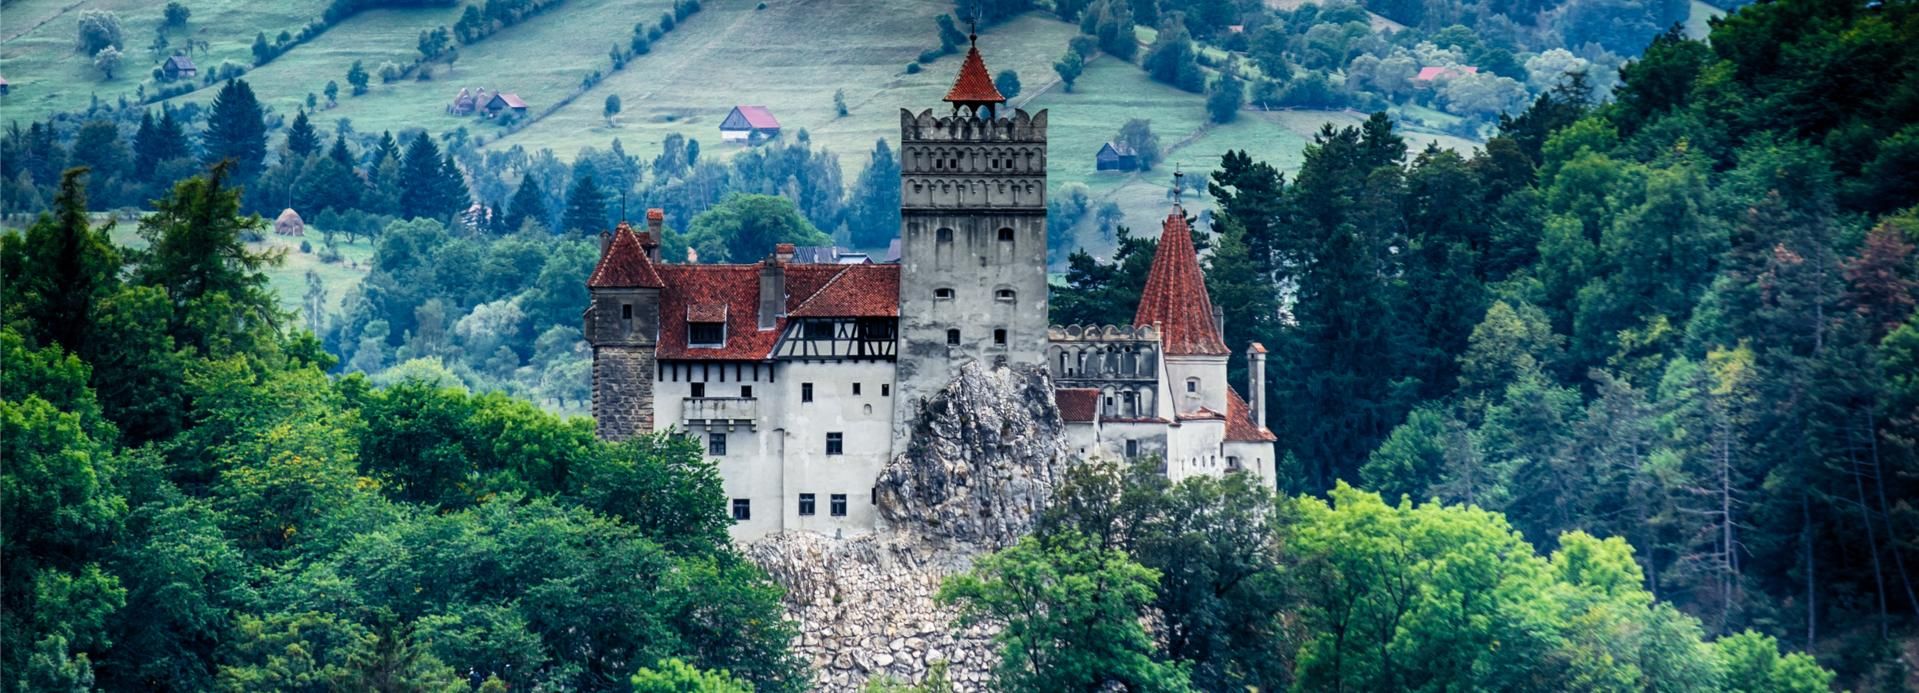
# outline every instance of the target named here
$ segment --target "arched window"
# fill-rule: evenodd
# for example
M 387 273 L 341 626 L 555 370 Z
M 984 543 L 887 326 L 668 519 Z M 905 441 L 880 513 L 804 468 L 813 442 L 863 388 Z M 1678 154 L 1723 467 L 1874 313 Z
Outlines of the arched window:
M 999 289 L 996 293 L 996 300 L 1004 302 L 1015 302 L 1016 298 L 1016 292 L 1011 289 Z
M 951 300 L 955 298 L 955 293 L 954 289 L 946 287 L 936 288 L 934 292 L 934 296 L 936 299 L 947 300 Z
M 1009 228 L 1000 228 L 997 233 L 998 240 L 1004 242 L 1012 242 L 1015 238 L 1015 233 L 1013 229 Z
M 936 241 L 942 243 L 951 243 L 954 239 L 954 232 L 952 228 L 940 227 L 936 233 Z

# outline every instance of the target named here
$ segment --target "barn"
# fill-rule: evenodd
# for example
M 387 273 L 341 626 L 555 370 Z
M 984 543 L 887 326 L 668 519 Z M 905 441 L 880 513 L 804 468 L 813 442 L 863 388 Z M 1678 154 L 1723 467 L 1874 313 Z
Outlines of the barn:
M 1134 151 L 1126 145 L 1109 141 L 1105 143 L 1096 154 L 1096 170 L 1101 171 L 1113 170 L 1120 171 L 1131 171 L 1137 168 L 1137 157 Z
M 528 109 L 527 104 L 514 93 L 498 92 L 486 104 L 485 109 L 489 117 L 497 116 L 503 113 L 509 113 L 516 118 L 525 116 Z
M 722 141 L 756 144 L 778 136 L 781 126 L 770 110 L 763 106 L 753 106 L 741 105 L 733 108 L 720 125 Z

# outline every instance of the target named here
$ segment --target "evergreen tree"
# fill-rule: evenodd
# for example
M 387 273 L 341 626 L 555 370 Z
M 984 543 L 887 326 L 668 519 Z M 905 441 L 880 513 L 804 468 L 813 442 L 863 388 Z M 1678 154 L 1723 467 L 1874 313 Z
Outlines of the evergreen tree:
M 450 219 L 453 215 L 465 209 L 470 203 L 464 181 L 449 155 L 442 155 L 430 136 L 423 132 L 409 145 L 400 167 L 399 216 L 406 218 Z
M 294 156 L 298 158 L 303 158 L 319 151 L 322 145 L 317 133 L 309 121 L 305 110 L 300 110 L 288 131 L 286 143 L 287 150 Z
M 39 345 L 58 345 L 71 353 L 92 356 L 87 344 L 96 304 L 114 292 L 119 282 L 120 258 L 105 229 L 90 229 L 86 206 L 84 168 L 72 168 L 64 173 L 51 213 L 43 214 L 23 235 L 0 235 L 0 269 L 4 274 L 4 287 L 0 287 L 0 297 L 4 297 L 4 323 Z
M 173 109 L 162 106 L 160 120 L 153 120 L 150 112 L 143 113 L 141 125 L 134 138 L 134 175 L 139 181 L 151 181 L 158 166 L 164 162 L 188 156 L 187 141 L 182 127 L 174 116 Z
M 578 177 L 568 192 L 565 211 L 562 218 L 561 227 L 565 232 L 592 234 L 605 230 L 608 206 L 606 196 L 595 181 L 595 173 L 589 168 Z
M 1229 123 L 1236 119 L 1245 102 L 1244 84 L 1238 75 L 1238 63 L 1230 59 L 1222 69 L 1219 77 L 1212 82 L 1207 98 L 1206 106 L 1210 119 L 1215 123 Z
M 327 152 L 327 158 L 334 162 L 350 168 L 354 165 L 354 160 L 347 144 L 343 133 L 336 133 L 336 138 Z
M 547 224 L 548 214 L 544 202 L 544 197 L 534 176 L 530 172 L 524 174 L 505 214 L 505 224 L 508 232 L 518 232 L 529 219 L 542 225 Z
M 266 155 L 266 129 L 263 109 L 245 80 L 228 80 L 213 101 L 208 117 L 208 129 L 201 137 L 207 163 L 212 165 L 224 160 L 234 161 L 233 174 L 244 180 L 258 173 Z
M 859 248 L 883 248 L 900 235 L 900 164 L 885 140 L 880 138 L 876 143 L 869 160 L 850 194 L 851 198 L 847 218 L 851 244 Z
M 141 220 L 139 232 L 149 246 L 139 257 L 135 277 L 139 284 L 162 288 L 175 306 L 184 307 L 216 293 L 248 322 L 276 323 L 280 313 L 277 302 L 268 289 L 263 269 L 278 261 L 277 255 L 253 252 L 246 244 L 245 236 L 258 233 L 267 223 L 259 217 L 239 215 L 239 191 L 225 186 L 230 167 L 216 164 L 208 176 L 189 179 L 176 184 L 170 194 L 154 202 L 154 212 Z M 214 336 L 207 332 L 229 329 L 219 325 L 176 325 L 183 344 L 206 347 Z

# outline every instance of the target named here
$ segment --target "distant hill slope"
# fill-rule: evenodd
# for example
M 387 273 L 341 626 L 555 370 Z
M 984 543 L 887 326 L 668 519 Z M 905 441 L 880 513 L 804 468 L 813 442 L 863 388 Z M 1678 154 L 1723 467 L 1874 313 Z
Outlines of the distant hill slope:
M 953 10 L 948 0 L 713 0 L 620 71 L 611 71 L 609 49 L 627 45 L 635 22 L 656 25 L 672 0 L 567 0 L 563 5 L 460 48 L 455 63 L 432 65 L 430 80 L 404 79 L 388 85 L 375 76 L 368 95 L 348 96 L 345 73 L 356 59 L 373 73 L 383 61 L 411 61 L 420 30 L 454 23 L 463 7 L 371 10 L 347 19 L 246 75 L 264 105 L 289 116 L 331 79 L 340 83 L 339 105 L 313 114 L 323 131 L 344 117 L 360 132 L 422 128 L 441 133 L 464 127 L 491 147 L 550 148 L 564 160 L 586 147 L 606 148 L 617 137 L 628 152 L 650 157 L 665 136 L 676 131 L 700 141 L 706 156 L 728 156 L 739 148 L 719 142 L 718 123 L 735 104 L 767 105 L 790 134 L 805 128 L 816 146 L 836 152 L 851 182 L 878 138 L 896 146 L 899 108 L 938 108 L 959 60 L 945 56 L 910 75 L 906 66 L 937 41 L 933 18 Z M 1236 123 L 1208 125 L 1202 96 L 1152 81 L 1138 67 L 1103 56 L 1091 61 L 1072 94 L 1061 88 L 1051 67 L 1078 28 L 1037 11 L 988 29 L 979 41 L 991 70 L 1017 70 L 1025 91 L 1014 103 L 1029 110 L 1051 109 L 1051 173 L 1055 184 L 1085 183 L 1096 200 L 1118 202 L 1130 227 L 1156 233 L 1174 163 L 1197 175 L 1210 170 L 1227 149 L 1244 149 L 1289 171 L 1298 165 L 1302 148 L 1323 122 L 1356 123 L 1360 114 L 1315 111 L 1247 112 Z M 68 0 L 20 0 L 6 4 L 0 70 L 16 87 L 0 109 L 0 120 L 31 120 L 61 109 L 82 109 L 94 93 L 105 101 L 133 91 L 151 67 L 144 46 L 160 22 L 161 3 L 109 0 L 85 3 L 118 12 L 126 29 L 129 67 L 117 80 L 102 83 L 86 58 L 71 50 L 79 6 Z M 195 59 L 207 70 L 224 58 L 248 63 L 254 32 L 294 29 L 324 9 L 321 0 L 257 3 L 240 0 L 197 0 L 188 28 L 170 33 L 209 41 L 211 52 Z M 1093 153 L 1129 118 L 1147 118 L 1168 152 L 1162 169 L 1142 174 L 1093 172 Z M 516 92 L 537 119 L 510 134 L 491 121 L 447 114 L 445 108 L 462 87 Z M 1474 141 L 1413 131 L 1408 139 L 1470 149 Z M 624 109 L 611 126 L 601 114 L 607 95 L 619 95 Z M 1080 235 L 1091 250 L 1106 249 L 1089 220 Z M 209 101 L 217 89 L 207 86 L 172 101 Z M 580 94 L 583 77 L 598 69 L 604 80 Z M 844 90 L 848 116 L 835 114 L 834 91 Z

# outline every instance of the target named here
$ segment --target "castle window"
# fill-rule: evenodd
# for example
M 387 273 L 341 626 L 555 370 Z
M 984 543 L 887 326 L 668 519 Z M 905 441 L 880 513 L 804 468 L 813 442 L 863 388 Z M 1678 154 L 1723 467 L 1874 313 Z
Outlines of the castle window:
M 1241 470 L 1241 466 L 1239 458 L 1235 456 L 1226 456 L 1226 465 L 1229 470 L 1237 471 Z
M 832 516 L 837 517 L 843 517 L 847 515 L 847 498 L 846 494 L 832 494 L 830 498 L 830 511 Z
M 955 289 L 942 287 L 935 290 L 934 295 L 936 299 L 947 300 L 951 300 L 955 298 Z
M 952 228 L 941 227 L 936 232 L 936 241 L 942 243 L 951 243 L 954 239 L 954 232 Z
M 719 322 L 688 322 L 688 346 L 693 347 L 719 347 L 724 345 L 725 337 L 725 323 Z
M 858 396 L 862 394 L 862 387 L 861 383 L 855 382 L 851 384 L 852 386 L 852 393 L 854 396 Z
M 843 434 L 840 432 L 828 432 L 826 435 L 826 455 L 843 455 Z
M 1013 229 L 1009 228 L 1002 228 L 998 230 L 997 235 L 998 240 L 1004 242 L 1011 242 L 1015 240 L 1015 234 Z
M 751 399 L 754 398 L 753 390 L 753 386 L 742 386 L 740 389 L 740 397 L 747 399 Z
M 801 401 L 805 403 L 813 401 L 813 384 L 809 382 L 801 384 Z
M 627 320 L 631 320 L 633 316 L 632 304 L 628 303 L 622 303 L 622 319 Z
M 1125 444 L 1125 456 L 1130 459 L 1138 457 L 1139 453 L 1139 445 L 1137 440 L 1127 440 Z
M 1186 382 L 1186 391 L 1189 393 L 1197 393 L 1199 385 L 1199 378 L 1188 378 Z
M 815 515 L 816 498 L 815 494 L 809 493 L 803 493 L 799 495 L 798 508 L 798 514 L 802 516 L 811 516 Z
M 958 346 L 960 343 L 960 330 L 956 329 L 948 329 L 946 333 L 947 343 L 950 346 Z
M 881 389 L 881 396 L 886 397 L 890 396 L 890 384 L 882 384 Z
M 690 396 L 694 398 L 703 398 L 706 396 L 705 391 L 705 383 L 696 382 L 690 384 Z
M 1001 289 L 996 292 L 996 299 L 1003 302 L 1014 302 L 1016 298 L 1016 294 L 1014 290 L 1010 289 Z
M 726 456 L 726 434 L 722 432 L 713 432 L 709 433 L 708 444 L 708 454 L 714 456 Z
M 733 519 L 737 522 L 750 520 L 750 499 L 736 498 L 732 500 L 731 510 Z
M 1007 332 L 1004 328 L 994 330 L 994 344 L 1004 346 L 1007 342 Z

